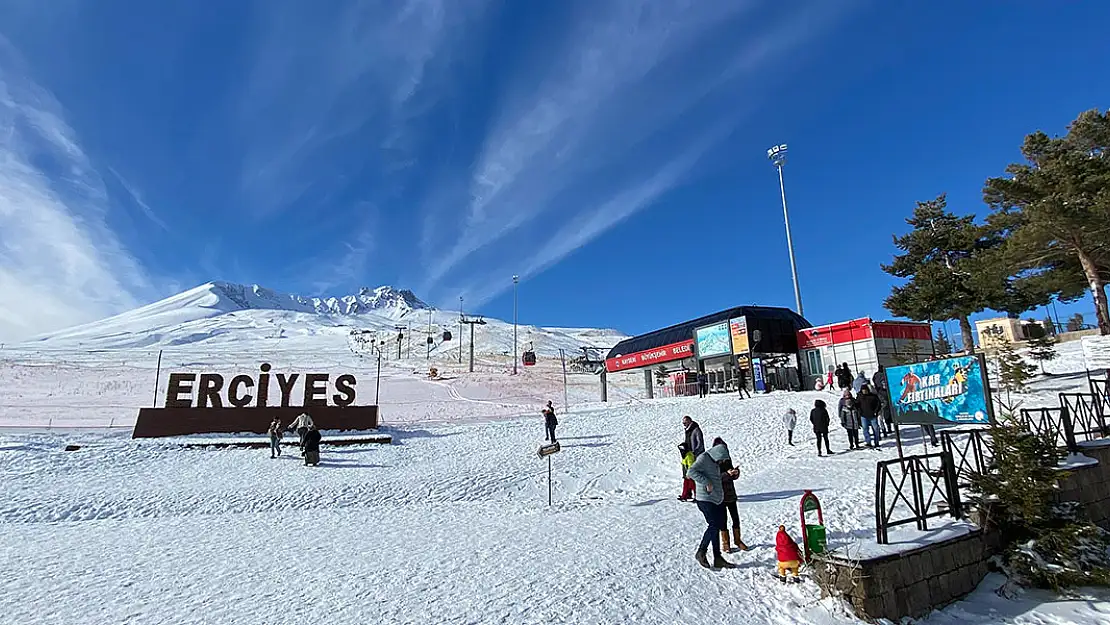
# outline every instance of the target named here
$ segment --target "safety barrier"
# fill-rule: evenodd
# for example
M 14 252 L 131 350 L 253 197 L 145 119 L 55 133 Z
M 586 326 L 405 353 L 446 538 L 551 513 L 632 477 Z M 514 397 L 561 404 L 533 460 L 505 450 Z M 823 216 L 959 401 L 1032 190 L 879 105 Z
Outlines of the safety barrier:
M 955 465 L 951 452 L 944 451 L 939 453 L 909 456 L 899 459 L 878 462 L 876 470 L 876 530 L 878 543 L 886 545 L 889 541 L 888 532 L 890 528 L 913 523 L 921 531 L 928 530 L 928 519 L 945 516 L 962 517 L 962 507 Z

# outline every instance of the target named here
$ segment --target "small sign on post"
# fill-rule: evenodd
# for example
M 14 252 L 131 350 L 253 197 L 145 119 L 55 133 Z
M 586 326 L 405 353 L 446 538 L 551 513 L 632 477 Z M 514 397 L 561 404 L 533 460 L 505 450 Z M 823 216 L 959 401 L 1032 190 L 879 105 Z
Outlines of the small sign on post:
M 546 457 L 548 466 L 548 503 L 550 507 L 552 504 L 552 467 L 551 456 L 559 452 L 561 448 L 558 442 L 542 445 L 538 451 L 538 457 L 542 459 L 542 458 Z
M 801 526 L 805 561 L 809 563 L 811 555 L 824 553 L 826 545 L 826 534 L 823 519 L 823 512 L 819 500 L 811 490 L 805 490 L 800 501 L 800 508 Z M 814 511 L 817 513 L 817 524 L 810 524 L 807 520 L 807 513 Z

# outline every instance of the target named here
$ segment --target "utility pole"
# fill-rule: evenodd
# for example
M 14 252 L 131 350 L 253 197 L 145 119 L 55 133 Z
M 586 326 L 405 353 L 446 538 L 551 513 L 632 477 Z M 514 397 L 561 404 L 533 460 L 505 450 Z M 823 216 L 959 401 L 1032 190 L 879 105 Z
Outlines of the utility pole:
M 429 308 L 429 314 L 428 331 L 426 341 L 426 360 L 430 360 L 430 351 L 434 340 L 432 334 L 433 310 Z
M 512 275 L 513 285 L 513 376 L 518 373 L 518 310 L 518 298 L 517 294 L 518 290 L 519 279 L 518 275 Z
M 474 373 L 474 325 L 486 325 L 486 322 L 481 317 L 474 319 L 469 319 L 463 318 L 460 322 L 470 325 L 469 372 Z
M 768 157 L 777 169 L 779 177 L 782 202 L 787 238 L 788 249 L 791 267 L 796 305 L 796 311 L 799 316 L 804 316 L 802 304 L 791 231 L 784 188 L 783 167 L 786 161 L 787 153 L 787 144 L 782 144 L 773 147 L 767 151 Z
M 404 334 L 405 326 L 395 325 L 394 328 L 398 333 L 397 336 L 397 359 L 401 361 L 401 356 L 402 342 Z
M 459 309 L 459 358 L 459 364 L 462 364 L 463 352 L 463 322 L 464 318 L 463 307 L 464 298 L 460 295 L 459 300 L 460 304 Z

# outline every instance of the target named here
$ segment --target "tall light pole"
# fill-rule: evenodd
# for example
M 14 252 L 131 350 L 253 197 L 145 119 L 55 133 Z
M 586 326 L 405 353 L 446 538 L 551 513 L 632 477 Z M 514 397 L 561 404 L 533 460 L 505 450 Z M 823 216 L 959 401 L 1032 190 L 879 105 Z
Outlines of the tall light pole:
M 459 310 L 459 364 L 462 364 L 463 358 L 463 320 L 464 322 L 463 305 L 464 299 L 462 295 L 459 298 L 460 305 Z
M 513 337 L 513 376 L 518 373 L 517 355 L 518 343 L 518 298 L 517 296 L 519 280 L 519 275 L 513 275 Z
M 802 304 L 794 251 L 785 194 L 783 174 L 783 167 L 786 161 L 787 151 L 787 144 L 782 144 L 770 148 L 766 153 L 778 171 L 788 246 L 796 304 L 796 311 L 800 316 L 804 316 Z

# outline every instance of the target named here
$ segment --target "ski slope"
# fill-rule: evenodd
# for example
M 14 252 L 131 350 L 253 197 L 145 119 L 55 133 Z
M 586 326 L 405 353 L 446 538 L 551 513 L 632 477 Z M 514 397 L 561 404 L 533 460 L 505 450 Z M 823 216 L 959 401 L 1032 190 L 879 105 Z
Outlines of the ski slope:
M 797 624 L 859 623 L 837 600 L 822 599 L 814 582 L 785 586 L 772 578 L 774 532 L 783 523 L 797 535 L 797 504 L 803 489 L 813 489 L 822 500 L 831 546 L 844 547 L 873 540 L 872 498 L 875 460 L 895 456 L 891 440 L 882 451 L 854 451 L 818 459 L 806 427 L 796 432 L 796 446 L 787 446 L 778 417 L 789 406 L 804 414 L 820 393 L 779 393 L 743 400 L 729 396 L 579 405 L 561 417 L 559 432 L 564 450 L 553 457 L 554 506 L 547 507 L 546 463 L 534 455 L 543 435 L 540 417 L 391 426 L 396 445 L 324 449 L 320 468 L 303 468 L 292 450 L 272 461 L 265 450 L 182 449 L 167 441 L 132 441 L 117 435 L 88 433 L 0 434 L 0 470 L 5 486 L 0 503 L 1 614 L 18 623 L 512 623 L 704 623 L 708 614 L 730 623 Z M 704 526 L 695 505 L 675 500 L 680 488 L 677 450 L 684 413 L 699 421 L 708 440 L 721 435 L 729 444 L 741 477 L 737 483 L 745 539 L 752 551 L 731 556 L 740 569 L 706 572 L 691 557 Z M 1108 597 L 1098 594 L 1062 607 L 1024 599 L 1003 603 L 983 588 L 976 596 L 933 615 L 928 622 L 1105 623 Z M 833 449 L 843 452 L 847 445 L 842 432 L 833 431 Z M 892 540 L 914 539 L 912 530 L 893 531 Z M 76 453 L 61 450 L 68 441 L 84 445 Z

